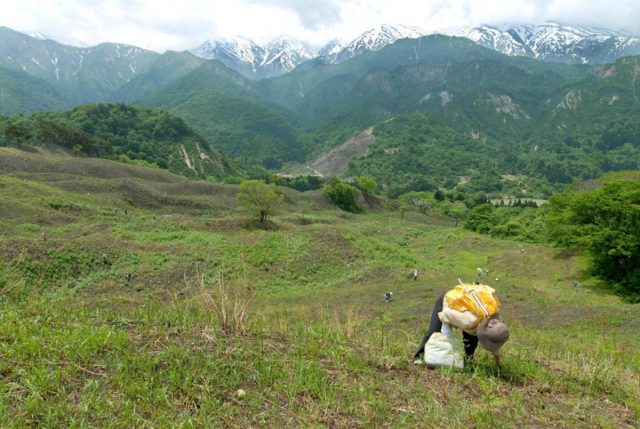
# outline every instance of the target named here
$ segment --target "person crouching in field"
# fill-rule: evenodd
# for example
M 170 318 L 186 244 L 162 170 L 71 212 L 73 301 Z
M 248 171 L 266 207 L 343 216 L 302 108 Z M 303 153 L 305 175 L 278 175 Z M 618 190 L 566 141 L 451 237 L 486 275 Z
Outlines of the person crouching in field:
M 441 332 L 449 337 L 451 326 L 462 330 L 465 355 L 469 358 L 473 356 L 478 344 L 493 354 L 497 365 L 500 365 L 500 349 L 509 338 L 509 332 L 507 326 L 500 318 L 501 303 L 494 289 L 489 286 L 480 284 L 461 284 L 439 296 L 433 310 L 429 327 L 414 355 L 414 359 L 419 359 L 424 352 L 425 345 L 433 333 Z

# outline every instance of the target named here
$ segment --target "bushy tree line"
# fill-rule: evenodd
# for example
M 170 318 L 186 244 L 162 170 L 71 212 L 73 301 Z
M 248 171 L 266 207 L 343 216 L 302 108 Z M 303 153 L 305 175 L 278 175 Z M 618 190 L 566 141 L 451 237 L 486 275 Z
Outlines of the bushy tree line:
M 321 189 L 325 182 L 325 181 L 322 177 L 315 175 L 286 176 L 278 175 L 273 175 L 271 178 L 271 182 L 279 186 L 284 186 L 303 192 L 305 191 Z
M 610 176 L 603 179 L 604 183 L 592 189 L 582 188 L 578 185 L 569 188 L 551 199 L 547 216 L 548 235 L 551 240 L 559 245 L 579 247 L 587 250 L 590 256 L 590 266 L 593 273 L 609 282 L 632 301 L 640 302 L 640 174 L 629 173 L 630 177 Z
M 592 274 L 606 281 L 612 288 L 632 301 L 640 302 L 640 172 L 611 173 L 599 179 L 572 185 L 550 199 L 549 203 L 538 208 L 532 203 L 515 202 L 509 205 L 483 203 L 471 206 L 465 214 L 465 227 L 476 232 L 493 236 L 543 243 L 550 243 L 560 246 L 585 250 L 588 254 Z M 432 210 L 442 210 L 441 206 L 446 199 L 437 203 Z

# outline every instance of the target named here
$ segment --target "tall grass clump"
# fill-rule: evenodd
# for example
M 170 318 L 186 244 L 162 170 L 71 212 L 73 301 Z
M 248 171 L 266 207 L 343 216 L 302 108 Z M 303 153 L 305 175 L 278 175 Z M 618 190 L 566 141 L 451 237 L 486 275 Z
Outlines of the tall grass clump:
M 192 301 L 201 309 L 214 316 L 217 321 L 217 326 L 221 332 L 230 335 L 241 335 L 246 333 L 248 328 L 248 314 L 253 295 L 246 284 L 241 282 L 233 282 L 226 274 L 223 266 L 218 271 L 217 279 L 213 282 L 203 270 L 197 270 L 194 282 L 184 279 L 192 295 Z

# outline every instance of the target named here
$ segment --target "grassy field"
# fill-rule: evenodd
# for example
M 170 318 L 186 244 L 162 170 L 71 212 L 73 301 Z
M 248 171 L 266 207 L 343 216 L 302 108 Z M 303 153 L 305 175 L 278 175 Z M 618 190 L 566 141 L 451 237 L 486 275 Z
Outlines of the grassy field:
M 640 426 L 640 309 L 608 293 L 605 286 L 585 276 L 582 257 L 564 250 L 488 238 L 454 227 L 454 221 L 409 212 L 402 221 L 398 211 L 380 208 L 358 216 L 335 210 L 321 192 L 302 194 L 286 190 L 285 206 L 261 229 L 235 204 L 236 187 L 184 181 L 167 173 L 104 161 L 67 159 L 0 150 L 0 332 L 0 427 L 545 427 L 633 428 Z M 512 339 L 504 348 L 503 367 L 496 368 L 489 354 L 479 348 L 474 363 L 459 371 L 430 370 L 411 363 L 411 356 L 425 330 L 435 298 L 460 279 L 473 281 L 478 266 L 491 270 L 491 284 L 500 292 Z M 415 267 L 420 272 L 417 282 L 407 278 Z M 386 303 L 382 294 L 392 290 L 394 301 Z

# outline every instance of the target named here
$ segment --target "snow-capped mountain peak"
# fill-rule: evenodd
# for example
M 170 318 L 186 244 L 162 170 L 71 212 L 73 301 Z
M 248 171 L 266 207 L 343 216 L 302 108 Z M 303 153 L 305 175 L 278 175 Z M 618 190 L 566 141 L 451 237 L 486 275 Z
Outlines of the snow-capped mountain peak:
M 481 45 L 512 56 L 526 56 L 543 60 L 571 63 L 604 63 L 611 62 L 622 56 L 640 54 L 640 38 L 629 36 L 618 32 L 587 27 L 566 25 L 553 22 L 548 22 L 538 25 L 493 26 L 485 25 L 464 28 L 453 35 L 465 37 Z M 196 55 L 206 59 L 217 59 L 249 78 L 258 79 L 276 76 L 287 73 L 303 62 L 314 57 L 302 43 L 283 38 L 273 40 L 265 44 L 261 44 L 245 37 L 237 37 L 232 39 L 207 41 L 192 52 Z M 318 51 L 315 56 L 325 63 L 339 63 L 360 55 L 366 52 L 377 51 L 401 39 L 422 37 L 431 34 L 423 29 L 402 25 L 381 25 L 365 32 L 356 38 L 348 42 L 333 40 Z
M 231 39 L 217 40 L 206 41 L 199 47 L 192 51 L 196 55 L 206 59 L 220 59 L 228 56 L 242 62 L 254 63 L 257 56 L 261 56 L 260 52 L 262 48 L 250 39 L 242 37 L 236 37 Z
M 425 30 L 415 27 L 403 25 L 393 25 L 383 24 L 365 32 L 355 39 L 347 43 L 342 43 L 335 40 L 320 50 L 319 54 L 325 61 L 333 63 L 338 63 L 354 57 L 368 51 L 377 51 L 398 40 L 408 38 L 418 38 L 429 34 Z
M 213 40 L 207 41 L 191 52 L 204 59 L 217 59 L 249 78 L 260 78 L 276 76 L 291 71 L 300 63 L 312 57 L 302 43 L 281 38 L 276 39 L 264 44 L 259 44 L 251 39 L 243 37 L 236 37 L 231 39 Z
M 523 36 L 526 37 L 526 34 L 521 34 L 517 32 L 513 32 L 502 30 L 498 28 L 487 25 L 482 25 L 475 27 L 468 27 L 456 33 L 457 36 L 464 37 L 486 47 L 499 51 L 508 55 L 519 56 L 525 56 L 530 54 L 530 49 L 523 41 Z
M 46 40 L 50 39 L 50 38 L 43 34 L 39 32 L 32 32 L 34 33 L 29 33 L 28 36 L 34 39 L 41 40 Z
M 345 46 L 345 42 L 338 39 L 333 39 L 318 51 L 317 56 L 324 58 L 328 58 L 337 55 Z
M 506 26 L 501 28 L 484 25 L 467 28 L 455 34 L 474 41 L 479 44 L 509 55 L 529 56 L 535 58 L 552 61 L 575 63 L 603 63 L 613 61 L 620 56 L 640 54 L 640 39 L 613 31 L 586 27 L 566 25 L 553 22 L 548 22 L 540 25 L 530 25 Z

